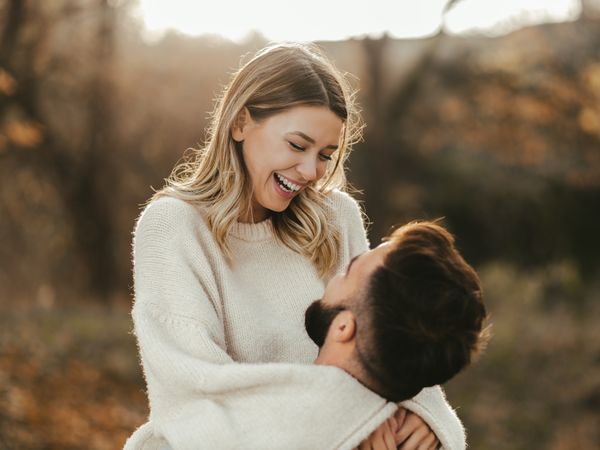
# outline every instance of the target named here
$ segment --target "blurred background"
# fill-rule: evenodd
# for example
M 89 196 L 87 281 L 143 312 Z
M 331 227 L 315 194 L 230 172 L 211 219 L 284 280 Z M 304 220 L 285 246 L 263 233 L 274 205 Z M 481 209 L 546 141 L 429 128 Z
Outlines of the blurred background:
M 132 299 L 130 239 L 141 206 L 162 183 L 187 148 L 200 145 L 215 96 L 240 64 L 271 40 L 316 41 L 358 89 L 367 129 L 350 159 L 349 177 L 371 220 L 370 239 L 375 245 L 391 226 L 410 220 L 444 217 L 465 256 L 480 272 L 494 326 L 494 339 L 478 364 L 446 385 L 447 396 L 466 425 L 471 449 L 600 449 L 600 52 L 600 3 L 592 0 L 502 1 L 485 0 L 400 2 L 305 2 L 292 4 L 258 1 L 207 5 L 199 2 L 135 0 L 0 0 L 0 449 L 120 449 L 133 430 L 146 420 L 148 409 L 129 313 Z

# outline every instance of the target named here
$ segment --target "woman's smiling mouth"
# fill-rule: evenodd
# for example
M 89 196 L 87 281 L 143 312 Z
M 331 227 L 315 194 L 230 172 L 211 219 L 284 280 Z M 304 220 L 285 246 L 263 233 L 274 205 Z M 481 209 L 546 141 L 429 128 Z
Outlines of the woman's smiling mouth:
M 279 185 L 281 186 L 284 191 L 289 192 L 295 192 L 299 191 L 302 187 L 304 185 L 302 185 L 295 183 L 291 180 L 277 173 L 275 173 L 275 177 Z
M 298 184 L 283 176 L 277 173 L 276 172 L 273 176 L 275 187 L 278 194 L 286 199 L 289 199 L 293 197 L 302 189 L 303 185 Z

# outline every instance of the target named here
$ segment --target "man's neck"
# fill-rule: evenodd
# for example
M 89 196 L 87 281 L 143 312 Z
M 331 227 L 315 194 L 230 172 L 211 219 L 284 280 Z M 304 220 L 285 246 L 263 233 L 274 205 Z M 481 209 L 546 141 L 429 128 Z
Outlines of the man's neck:
M 350 359 L 341 357 L 336 353 L 321 350 L 314 362 L 314 364 L 321 365 L 328 365 L 335 366 L 344 370 L 370 390 L 379 394 L 380 390 L 374 382 L 370 381 L 369 377 L 366 376 L 361 368 Z

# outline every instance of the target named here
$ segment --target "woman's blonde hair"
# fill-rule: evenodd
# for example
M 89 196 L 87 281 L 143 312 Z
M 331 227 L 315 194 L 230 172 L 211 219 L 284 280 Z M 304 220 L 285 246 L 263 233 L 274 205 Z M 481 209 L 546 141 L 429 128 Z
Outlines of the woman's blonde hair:
M 212 115 L 206 143 L 202 148 L 194 149 L 192 157 L 178 164 L 166 181 L 166 186 L 155 193 L 152 200 L 162 196 L 171 196 L 202 206 L 210 229 L 228 261 L 232 262 L 228 239 L 230 229 L 240 217 L 251 208 L 252 191 L 239 144 L 232 137 L 231 132 L 238 114 L 246 107 L 256 122 L 299 105 L 317 105 L 327 107 L 344 122 L 339 147 L 322 178 L 299 193 L 285 211 L 271 215 L 276 237 L 290 249 L 309 258 L 323 277 L 330 272 L 339 259 L 340 232 L 331 220 L 326 194 L 333 189 L 345 190 L 346 186 L 344 164 L 351 146 L 360 136 L 362 126 L 359 114 L 354 102 L 355 94 L 347 81 L 314 44 L 276 44 L 264 48 L 239 69 L 218 99 Z

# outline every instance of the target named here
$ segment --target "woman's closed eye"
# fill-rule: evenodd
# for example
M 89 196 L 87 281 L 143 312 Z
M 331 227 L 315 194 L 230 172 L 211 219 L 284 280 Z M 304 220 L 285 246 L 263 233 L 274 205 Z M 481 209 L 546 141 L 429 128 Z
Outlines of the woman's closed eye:
M 303 152 L 306 148 L 302 146 L 291 141 L 288 141 L 288 143 L 292 149 L 296 151 Z M 325 154 L 321 153 L 320 155 L 319 153 L 319 158 L 323 161 L 331 161 L 333 156 Z
M 295 143 L 291 141 L 288 141 L 288 144 L 295 150 L 299 151 L 303 151 L 306 149 L 300 145 Z

